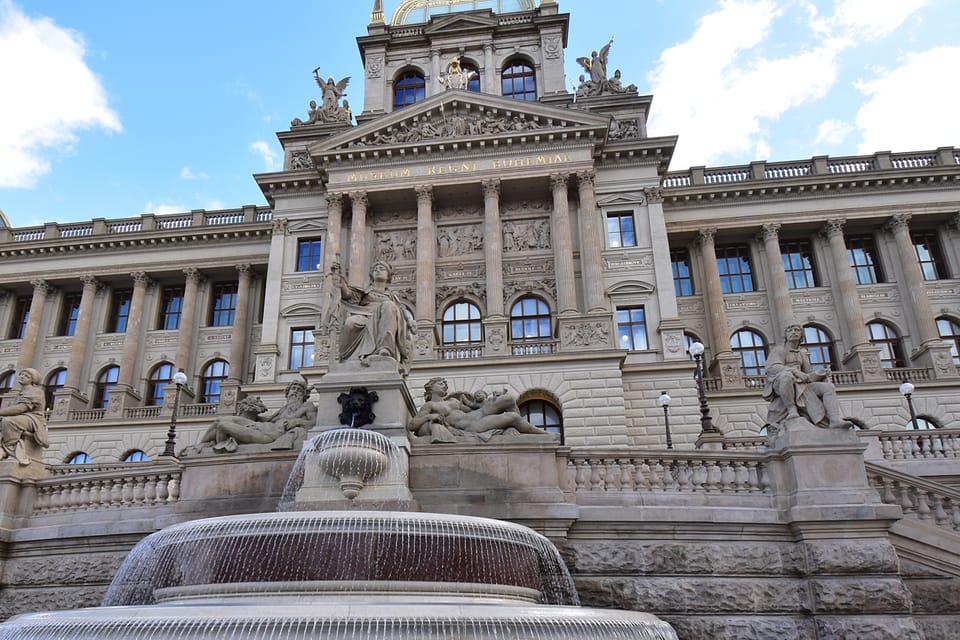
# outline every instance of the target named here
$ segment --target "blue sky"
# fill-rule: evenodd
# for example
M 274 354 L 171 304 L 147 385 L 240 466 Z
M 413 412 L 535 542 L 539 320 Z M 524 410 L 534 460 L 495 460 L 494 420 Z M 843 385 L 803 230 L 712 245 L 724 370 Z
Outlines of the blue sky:
M 320 96 L 311 72 L 318 66 L 322 75 L 354 78 L 346 91 L 355 114 L 362 106 L 362 68 L 354 38 L 365 33 L 373 0 L 326 1 L 182 0 L 147 2 L 109 0 L 0 0 L 0 208 L 14 226 L 219 208 L 266 203 L 251 175 L 280 169 L 281 149 L 274 132 L 287 129 L 292 118 L 305 117 L 309 101 Z M 575 60 L 615 36 L 609 67 L 622 69 L 623 80 L 654 96 L 649 133 L 681 137 L 671 169 L 748 163 L 756 159 L 782 160 L 960 146 L 960 85 L 955 79 L 960 60 L 960 3 L 955 0 L 559 0 L 560 10 L 572 14 L 566 64 L 568 79 L 581 73 Z M 388 20 L 400 0 L 384 0 Z

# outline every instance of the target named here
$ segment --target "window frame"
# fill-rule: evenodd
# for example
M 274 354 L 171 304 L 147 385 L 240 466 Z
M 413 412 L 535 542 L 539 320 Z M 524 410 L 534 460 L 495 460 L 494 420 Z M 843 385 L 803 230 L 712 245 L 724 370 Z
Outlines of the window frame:
M 425 74 L 419 70 L 414 68 L 409 68 L 398 73 L 394 78 L 393 85 L 393 111 L 397 111 L 403 108 L 417 103 L 423 101 L 426 97 L 426 87 Z M 398 96 L 402 96 L 402 100 L 398 100 Z
M 537 342 L 550 341 L 554 340 L 553 329 L 553 319 L 549 304 L 542 297 L 532 294 L 528 294 L 519 298 L 511 305 L 510 318 L 510 342 Z M 526 328 L 530 322 L 536 323 L 536 335 L 527 335 Z M 526 301 L 533 303 L 535 307 L 533 314 L 527 314 L 523 306 Z M 518 325 L 521 329 L 521 335 L 517 337 L 515 329 Z M 541 306 L 547 311 L 542 311 Z M 520 312 L 516 313 L 519 306 Z
M 948 316 L 940 316 L 935 320 L 937 327 L 939 336 L 950 347 L 954 365 L 960 367 L 960 321 Z M 950 330 L 944 333 L 944 325 L 940 323 L 946 323 L 946 328 Z
M 86 452 L 82 451 L 77 451 L 68 456 L 65 462 L 65 464 L 71 465 L 88 464 L 92 463 L 91 457 Z
M 122 459 L 122 462 L 129 463 L 133 463 L 147 462 L 151 461 L 149 457 L 144 451 L 137 449 L 129 451 Z
M 322 238 L 299 238 L 297 241 L 297 257 L 296 272 L 303 272 L 320 271 L 323 269 L 322 260 L 323 256 L 322 252 L 323 246 Z
M 68 292 L 63 294 L 57 331 L 57 336 L 74 336 L 79 315 L 82 297 L 82 292 Z
M 621 249 L 638 247 L 637 242 L 636 219 L 633 211 L 608 211 L 606 215 L 607 244 L 609 249 Z M 629 221 L 630 230 L 626 231 L 623 224 L 625 219 Z M 615 224 L 616 228 L 612 228 Z
M 212 285 L 211 290 L 210 312 L 208 318 L 208 327 L 234 327 L 238 290 L 238 282 L 221 282 Z
M 820 286 L 819 274 L 815 262 L 812 243 L 808 240 L 798 240 L 780 241 L 780 249 L 783 266 L 786 276 L 788 288 L 792 290 L 799 289 L 814 288 Z
M 94 393 L 92 401 L 92 405 L 94 409 L 107 409 L 109 404 L 109 398 L 111 390 L 116 388 L 118 382 L 120 367 L 116 365 L 109 365 L 101 370 L 94 385 Z
M 910 236 L 922 275 L 924 281 L 935 281 L 948 278 L 948 270 L 941 244 L 939 235 L 936 231 L 928 230 L 911 231 Z
M 744 327 L 732 333 L 730 337 L 731 349 L 733 353 L 737 354 L 740 360 L 740 372 L 742 377 L 753 377 L 765 375 L 765 363 L 769 348 L 766 338 L 760 333 L 749 327 Z M 741 335 L 749 335 L 759 339 L 760 344 L 756 344 L 756 340 L 752 340 L 753 344 L 745 345 L 741 339 Z M 748 364 L 744 356 L 751 353 L 754 357 L 753 364 Z
M 47 411 L 52 411 L 56 393 L 64 388 L 67 374 L 67 369 L 64 367 L 58 367 L 51 371 L 46 377 L 43 384 Z
M 474 346 L 483 344 L 482 314 L 478 305 L 468 299 L 459 299 L 447 305 L 441 316 L 441 344 L 445 346 Z M 466 328 L 467 338 L 462 339 L 457 335 L 462 328 Z M 466 317 L 461 317 L 459 312 L 466 310 Z M 450 331 L 451 339 L 447 340 L 448 330 Z
M 28 296 L 19 296 L 14 306 L 14 311 L 8 334 L 11 339 L 23 339 L 29 321 L 30 313 L 30 308 L 32 304 L 32 297 Z
M 848 263 L 853 274 L 855 285 L 866 285 L 882 283 L 886 281 L 875 238 L 871 235 L 854 235 L 845 237 L 845 244 L 847 251 Z
M 686 297 L 696 295 L 689 249 L 684 248 L 679 248 L 670 250 L 671 268 L 675 293 L 676 297 Z M 681 264 L 682 262 L 685 273 L 681 272 Z
M 809 352 L 811 365 L 816 369 L 825 369 L 838 370 L 837 363 L 835 343 L 830 334 L 822 327 L 816 324 L 811 323 L 802 326 L 803 338 L 800 346 Z M 808 341 L 808 332 L 818 332 L 817 341 Z M 826 354 L 826 362 L 823 357 Z
M 880 348 L 881 367 L 885 369 L 896 368 L 903 368 L 907 367 L 907 362 L 901 336 L 894 326 L 882 320 L 874 320 L 866 324 L 868 339 L 871 344 Z M 871 327 L 883 327 L 884 336 L 880 337 L 875 336 Z
M 0 396 L 2 396 L 13 391 L 16 383 L 16 369 L 11 369 L 3 373 L 0 373 Z
M 172 379 L 175 372 L 173 363 L 167 361 L 156 364 L 151 370 L 148 375 L 146 393 L 144 397 L 144 402 L 145 406 L 162 406 L 165 399 L 165 387 L 172 383 Z M 165 368 L 169 369 L 169 377 L 162 377 L 161 373 Z
M 313 366 L 314 362 L 314 348 L 315 342 L 313 334 L 314 327 L 292 327 L 290 330 L 290 342 L 288 352 L 288 366 L 290 370 L 298 370 L 304 367 Z M 298 340 L 298 334 L 303 334 L 302 339 Z
M 529 102 L 537 102 L 537 79 L 535 65 L 523 59 L 513 59 L 505 62 L 501 69 L 500 79 L 501 89 L 501 96 L 505 98 Z M 532 90 L 527 88 L 527 79 L 531 80 Z M 516 90 L 518 81 L 520 85 L 520 90 Z M 508 81 L 510 88 L 509 92 L 507 88 Z
M 716 259 L 720 276 L 721 289 L 723 294 L 738 294 L 756 292 L 756 286 L 750 248 L 746 243 L 715 246 Z M 739 267 L 732 270 L 731 267 Z
M 644 305 L 626 305 L 617 307 L 615 313 L 617 329 L 617 348 L 633 351 L 649 351 L 649 339 L 647 333 L 647 327 L 645 309 Z M 642 337 L 642 346 L 637 345 L 638 328 Z M 640 316 L 639 321 L 634 317 L 637 312 Z M 630 346 L 624 346 L 625 338 Z
M 565 440 L 562 410 L 556 403 L 540 394 L 536 394 L 522 400 L 518 405 L 521 416 L 528 422 L 550 433 L 559 434 L 561 446 Z M 537 413 L 543 417 L 542 421 L 537 419 L 538 414 L 531 411 L 534 407 L 541 410 Z M 556 418 L 555 422 L 549 421 L 552 416 Z
M 118 289 L 113 291 L 111 297 L 110 314 L 108 318 L 108 326 L 107 333 L 125 333 L 128 324 L 130 312 L 130 308 L 132 304 L 133 291 L 128 289 Z
M 181 286 L 171 286 L 169 287 L 164 287 L 161 291 L 157 328 L 159 330 L 179 330 L 181 324 L 185 287 Z
M 221 394 L 222 384 L 228 380 L 230 365 L 227 361 L 220 359 L 216 359 L 206 364 L 200 377 L 200 383 L 198 386 L 198 401 L 202 404 L 219 404 Z

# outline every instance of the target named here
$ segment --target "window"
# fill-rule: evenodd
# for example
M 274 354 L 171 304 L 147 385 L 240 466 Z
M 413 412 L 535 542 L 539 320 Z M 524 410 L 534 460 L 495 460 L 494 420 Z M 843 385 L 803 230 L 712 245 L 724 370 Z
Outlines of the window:
M 549 308 L 545 302 L 535 296 L 527 296 L 516 302 L 511 309 L 511 340 L 517 341 L 524 340 L 548 340 L 552 338 L 551 323 Z
M 765 370 L 766 345 L 763 336 L 751 330 L 744 329 L 736 332 L 731 336 L 732 351 L 740 356 L 741 364 L 741 375 L 746 376 L 760 376 L 764 374 Z
M 610 248 L 632 247 L 637 245 L 634 224 L 634 219 L 632 213 L 607 213 L 607 220 L 608 240 Z
M 93 406 L 95 408 L 108 408 L 110 390 L 114 389 L 118 380 L 119 366 L 110 366 L 103 370 L 98 377 L 95 387 Z
M 906 423 L 905 428 L 909 429 L 928 430 L 938 429 L 939 427 L 936 423 L 923 417 L 917 416 L 915 422 L 912 418 Z
M 466 86 L 467 91 L 480 93 L 481 89 L 479 67 L 471 62 L 461 61 L 461 68 L 465 74 L 470 74 L 470 78 Z
M 297 266 L 296 270 L 299 272 L 308 271 L 318 271 L 322 269 L 321 260 L 321 239 L 304 239 L 298 241 L 298 251 Z
M 871 343 L 880 348 L 880 355 L 882 367 L 887 368 L 904 368 L 906 364 L 899 335 L 893 327 L 881 321 L 874 321 L 866 325 L 868 336 Z
M 167 362 L 163 362 L 154 367 L 148 376 L 147 391 L 145 402 L 146 406 L 159 406 L 163 404 L 166 385 L 171 384 L 174 371 L 172 363 Z
M 537 101 L 535 69 L 523 62 L 518 61 L 509 64 L 503 68 L 501 76 L 502 84 L 502 96 L 509 98 L 527 101 Z
M 89 464 L 91 460 L 90 456 L 84 452 L 76 452 L 68 458 L 66 463 L 71 465 L 84 464 Z
M 690 267 L 689 252 L 685 249 L 671 250 L 671 263 L 676 296 L 690 296 L 694 295 L 694 290 L 692 277 Z
M 200 380 L 200 389 L 199 402 L 205 404 L 215 404 L 219 403 L 222 383 L 226 381 L 229 373 L 229 365 L 226 361 L 220 360 L 215 360 L 208 365 L 204 370 Z
M 955 365 L 960 366 L 960 324 L 956 321 L 949 318 L 941 317 L 936 320 L 938 331 L 940 336 L 950 347 L 952 357 Z
M 12 391 L 14 386 L 16 372 L 12 370 L 0 376 L 0 395 L 6 394 Z
M 854 273 L 854 279 L 857 284 L 873 284 L 884 281 L 883 275 L 877 255 L 873 238 L 869 236 L 856 236 L 847 238 L 847 250 L 849 263 Z
M 402 74 L 395 79 L 394 86 L 394 97 L 393 110 L 398 110 L 404 107 L 423 100 L 425 96 L 425 82 L 424 77 L 421 73 L 411 70 Z
M 161 298 L 160 313 L 158 324 L 158 329 L 165 330 L 175 330 L 180 328 L 184 291 L 183 287 L 167 287 L 162 290 Z
M 149 461 L 149 457 L 143 451 L 139 450 L 134 450 L 126 454 L 123 458 L 123 462 L 145 462 Z
M 550 402 L 543 399 L 536 398 L 525 401 L 519 405 L 521 416 L 530 423 L 551 433 L 556 433 L 561 435 L 561 444 L 563 441 L 563 428 L 561 415 L 557 408 Z
M 469 344 L 474 344 L 482 342 L 481 317 L 478 306 L 466 301 L 460 301 L 452 304 L 444 311 L 442 321 L 442 340 L 444 345 Z
M 236 307 L 237 290 L 238 286 L 236 283 L 227 283 L 214 285 L 213 290 L 212 302 L 209 326 L 233 326 Z
M 923 275 L 924 280 L 931 281 L 941 279 L 947 276 L 947 271 L 936 232 L 916 232 L 911 234 L 915 250 Z
M 809 353 L 811 364 L 815 369 L 824 369 L 828 368 L 833 369 L 836 361 L 834 354 L 834 345 L 833 341 L 827 333 L 819 327 L 812 325 L 807 325 L 803 327 L 804 336 L 801 344 Z
M 616 312 L 618 336 L 618 347 L 622 349 L 635 350 L 648 350 L 644 307 L 637 307 L 618 308 Z
M 109 320 L 108 333 L 125 333 L 129 317 L 130 307 L 132 296 L 132 291 L 126 290 L 120 290 L 113 293 L 111 309 Z
M 738 293 L 754 291 L 751 265 L 749 257 L 749 250 L 746 245 L 717 247 L 716 251 L 722 289 L 722 293 Z
M 81 298 L 81 293 L 67 293 L 63 297 L 57 335 L 62 336 L 73 336 L 75 333 L 76 325 L 79 314 Z
M 811 288 L 819 285 L 814 268 L 811 244 L 807 241 L 793 241 L 780 243 L 783 265 L 786 275 L 788 288 L 793 289 Z
M 684 331 L 683 337 L 684 343 L 684 350 L 687 355 L 689 360 L 695 360 L 694 356 L 690 353 L 690 349 L 694 342 L 699 342 L 703 342 L 695 335 Z M 704 352 L 701 357 L 706 361 L 706 348 Z
M 9 336 L 13 339 L 23 339 L 29 319 L 30 308 L 32 299 L 29 297 L 18 297 L 16 303 L 13 319 Z
M 291 334 L 289 364 L 289 368 L 293 370 L 298 370 L 303 367 L 312 366 L 314 363 L 314 340 L 312 328 L 292 328 Z
M 59 368 L 50 373 L 47 377 L 44 387 L 46 407 L 47 411 L 52 410 L 54 401 L 55 394 L 64 387 L 66 378 L 67 370 L 64 368 Z

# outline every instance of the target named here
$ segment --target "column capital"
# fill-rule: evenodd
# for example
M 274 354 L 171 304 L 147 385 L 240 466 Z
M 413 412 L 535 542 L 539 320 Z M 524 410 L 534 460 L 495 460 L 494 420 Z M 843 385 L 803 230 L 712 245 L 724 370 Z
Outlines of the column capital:
M 492 197 L 494 196 L 499 197 L 500 193 L 501 181 L 499 178 L 490 178 L 482 181 L 481 183 L 484 197 Z
M 414 187 L 417 197 L 418 204 L 432 203 L 434 194 L 433 193 L 433 185 L 416 185 Z
M 343 203 L 344 193 L 342 192 L 328 192 L 325 197 L 329 208 L 341 208 Z
M 846 222 L 845 218 L 833 218 L 824 223 L 821 233 L 827 237 L 838 236 L 842 236 L 843 234 L 845 223 Z
M 767 223 L 761 226 L 760 238 L 765 241 L 771 240 L 778 241 L 779 239 L 779 232 L 782 225 L 778 223 Z
M 249 279 L 253 274 L 250 263 L 242 263 L 240 264 L 234 265 L 241 279 Z
M 593 187 L 595 183 L 596 171 L 593 169 L 586 169 L 575 172 L 577 179 L 579 188 L 589 187 Z
M 708 243 L 712 244 L 714 242 L 717 232 L 717 228 L 707 228 L 701 229 L 698 233 L 698 240 L 701 245 Z
M 103 285 L 94 275 L 90 274 L 84 274 L 79 277 L 84 289 L 92 289 L 95 291 L 100 289 Z
M 563 189 L 564 191 L 567 187 L 569 177 L 569 173 L 550 173 L 551 190 L 556 191 Z
M 661 187 L 644 187 L 643 192 L 648 204 L 662 204 L 664 201 L 663 191 Z
M 366 191 L 353 191 L 349 193 L 350 200 L 355 205 L 360 205 L 366 207 L 369 203 L 368 195 Z
M 909 213 L 899 213 L 894 215 L 888 220 L 887 225 L 890 231 L 895 233 L 901 230 L 905 231 L 909 233 L 909 223 L 913 215 Z
M 154 283 L 147 273 L 142 271 L 131 272 L 130 277 L 134 282 L 134 287 L 140 287 L 145 288 L 149 287 Z
M 284 235 L 286 232 L 286 228 L 288 224 L 288 219 L 284 217 L 274 218 L 272 221 L 272 234 L 277 235 Z
M 195 267 L 187 267 L 182 270 L 185 275 L 186 280 L 195 284 L 199 284 L 203 279 L 201 272 Z
M 960 230 L 960 213 L 956 213 L 951 219 L 948 224 L 957 230 Z
M 34 288 L 34 293 L 41 293 L 45 295 L 52 292 L 56 289 L 51 285 L 44 279 L 35 279 L 30 281 L 30 283 Z

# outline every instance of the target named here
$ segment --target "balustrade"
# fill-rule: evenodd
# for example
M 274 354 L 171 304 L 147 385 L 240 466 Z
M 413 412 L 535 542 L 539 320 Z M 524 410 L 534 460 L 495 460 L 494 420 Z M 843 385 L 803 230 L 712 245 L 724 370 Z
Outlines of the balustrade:
M 952 531 L 960 532 L 960 492 L 949 487 L 925 481 L 919 478 L 885 469 L 868 463 L 867 472 L 870 483 L 879 492 L 882 502 L 900 506 L 906 517 L 928 522 Z
M 160 467 L 153 465 L 134 468 L 129 465 L 92 466 L 88 471 L 72 465 L 51 468 L 52 476 L 37 482 L 37 499 L 34 510 L 34 515 L 116 508 L 155 506 L 176 502 L 179 498 L 181 473 L 178 467 Z

